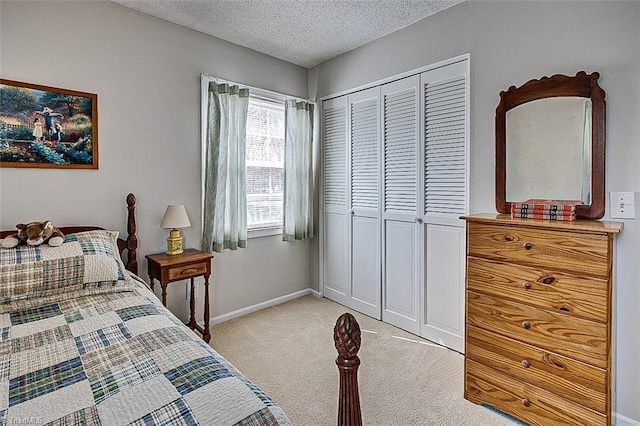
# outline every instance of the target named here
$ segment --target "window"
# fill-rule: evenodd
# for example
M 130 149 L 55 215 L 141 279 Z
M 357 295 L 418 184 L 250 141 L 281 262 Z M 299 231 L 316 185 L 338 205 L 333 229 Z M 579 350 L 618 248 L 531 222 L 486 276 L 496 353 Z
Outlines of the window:
M 246 182 L 247 204 L 247 225 L 248 231 L 273 230 L 265 234 L 275 234 L 281 232 L 282 224 L 284 176 L 284 147 L 285 127 L 284 102 L 267 98 L 260 96 L 250 95 L 248 110 L 246 138 Z

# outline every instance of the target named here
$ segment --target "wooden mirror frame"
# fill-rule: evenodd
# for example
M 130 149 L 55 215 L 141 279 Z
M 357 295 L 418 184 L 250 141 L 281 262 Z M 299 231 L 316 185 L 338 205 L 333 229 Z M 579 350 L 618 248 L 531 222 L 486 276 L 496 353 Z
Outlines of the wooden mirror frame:
M 495 182 L 496 187 L 495 200 L 496 209 L 500 213 L 510 213 L 511 203 L 506 200 L 506 112 L 520 105 L 535 100 L 554 97 L 579 97 L 590 98 L 592 103 L 591 173 L 591 205 L 576 205 L 576 218 L 598 219 L 604 216 L 605 210 L 605 133 L 606 115 L 605 92 L 598 84 L 599 73 L 586 74 L 583 70 L 572 77 L 558 74 L 551 77 L 543 77 L 538 80 L 531 80 L 519 87 L 512 86 L 506 91 L 500 92 L 500 102 L 496 109 L 495 122 L 496 141 Z

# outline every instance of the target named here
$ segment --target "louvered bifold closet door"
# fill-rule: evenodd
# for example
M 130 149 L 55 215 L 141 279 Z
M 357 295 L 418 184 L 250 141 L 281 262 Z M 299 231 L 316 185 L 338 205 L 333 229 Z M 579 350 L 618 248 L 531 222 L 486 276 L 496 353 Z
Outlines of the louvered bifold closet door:
M 419 332 L 419 283 L 421 259 L 421 221 L 418 215 L 419 176 L 418 169 L 420 163 L 419 146 L 419 110 L 420 106 L 419 87 L 420 76 L 416 75 L 381 86 L 382 115 L 383 177 L 384 188 L 383 195 L 383 299 L 382 320 L 416 334 Z
M 425 84 L 425 215 L 451 215 L 458 216 L 466 213 L 466 93 L 465 76 L 461 75 L 451 78 Z
M 380 204 L 379 200 L 380 176 L 379 149 L 380 145 L 379 110 L 379 88 L 377 87 L 349 95 L 350 127 L 350 153 L 349 157 L 350 175 L 349 185 L 351 219 L 349 232 L 350 238 L 350 263 L 351 279 L 349 307 L 380 320 L 381 281 L 380 252 Z
M 458 217 L 468 213 L 469 105 L 469 58 L 428 71 L 421 75 L 421 86 L 424 108 L 424 186 L 422 215 L 426 242 L 426 250 L 423 323 L 420 328 L 420 335 L 460 352 L 464 352 L 464 300 L 465 232 L 464 223 Z
M 322 158 L 323 176 L 323 238 L 322 242 L 323 264 L 323 292 L 326 297 L 344 305 L 348 304 L 349 297 L 348 230 L 349 226 L 348 183 L 348 105 L 348 96 L 341 97 L 324 101 L 322 105 L 322 124 L 323 154 Z

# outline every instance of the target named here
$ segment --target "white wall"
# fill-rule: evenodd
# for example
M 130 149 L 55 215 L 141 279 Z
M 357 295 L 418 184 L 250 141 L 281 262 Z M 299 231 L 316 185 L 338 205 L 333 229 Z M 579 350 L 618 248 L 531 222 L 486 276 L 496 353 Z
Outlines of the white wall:
M 402 30 L 312 68 L 309 74 L 309 96 L 319 98 L 465 53 L 471 53 L 471 212 L 494 212 L 494 116 L 500 92 L 512 85 L 520 86 L 528 80 L 558 73 L 572 75 L 581 70 L 601 72 L 600 84 L 606 92 L 607 110 L 607 154 L 606 191 L 640 191 L 640 2 L 507 2 L 469 1 L 446 10 Z M 637 355 L 640 351 L 640 287 L 637 280 L 640 275 L 640 220 L 625 220 L 625 228 L 617 242 L 617 273 L 615 310 L 617 318 L 617 394 L 615 411 L 619 414 L 618 425 L 627 421 L 640 423 L 640 370 L 637 365 Z
M 126 232 L 125 195 L 132 191 L 138 198 L 137 218 L 140 247 L 140 276 L 147 278 L 145 254 L 165 251 L 167 231 L 159 227 L 166 204 L 184 203 L 193 226 L 183 231 L 186 246 L 198 247 L 200 241 L 200 74 L 204 73 L 300 97 L 307 97 L 307 70 L 303 68 L 143 14 L 107 1 L 73 2 L 16 2 L 3 0 L 0 4 L 0 75 L 4 78 L 98 94 L 99 138 L 99 170 L 80 170 L 0 169 L 0 229 L 12 229 L 20 221 L 51 219 L 58 225 L 97 224 Z M 212 315 L 219 315 L 304 289 L 317 282 L 314 266 L 313 242 L 282 243 L 279 236 L 249 240 L 249 249 L 216 254 L 213 264 Z M 169 307 L 185 320 L 186 314 L 185 283 L 169 285 Z M 201 295 L 197 305 L 200 314 L 203 299 Z

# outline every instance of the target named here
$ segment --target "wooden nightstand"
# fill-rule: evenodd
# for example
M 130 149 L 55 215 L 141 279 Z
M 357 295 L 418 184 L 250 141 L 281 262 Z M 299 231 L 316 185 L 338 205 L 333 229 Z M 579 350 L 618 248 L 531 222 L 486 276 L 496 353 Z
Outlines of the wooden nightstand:
M 168 283 L 190 279 L 191 283 L 190 294 L 190 318 L 187 324 L 191 329 L 199 331 L 202 335 L 204 341 L 208 343 L 211 337 L 209 327 L 209 278 L 211 274 L 211 260 L 214 255 L 195 249 L 185 249 L 183 253 L 178 255 L 168 255 L 165 253 L 146 255 L 148 262 L 148 272 L 152 291 L 154 288 L 154 278 L 160 282 L 162 289 L 162 303 L 166 307 L 166 290 Z M 194 277 L 204 277 L 205 294 L 204 295 L 204 328 L 197 324 L 195 317 L 195 296 Z

